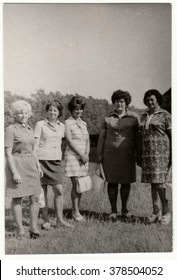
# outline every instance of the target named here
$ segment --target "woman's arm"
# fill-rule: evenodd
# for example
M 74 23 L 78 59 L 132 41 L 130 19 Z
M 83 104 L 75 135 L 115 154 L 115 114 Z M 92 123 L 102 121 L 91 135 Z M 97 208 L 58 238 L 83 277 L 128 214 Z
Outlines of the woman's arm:
M 99 135 L 97 147 L 97 153 L 98 161 L 101 162 L 102 162 L 103 158 L 103 152 L 104 146 L 106 135 L 106 128 L 101 128 Z
M 140 120 L 139 116 L 137 116 L 135 128 L 135 135 L 134 139 L 135 143 L 135 159 L 139 167 L 141 164 L 141 158 L 142 146 L 142 142 L 141 135 L 139 129 L 140 124 Z
M 172 163 L 172 140 L 171 133 L 171 129 L 168 129 L 167 132 L 166 132 L 169 138 L 170 146 L 170 154 L 169 165 L 169 169 L 171 167 Z
M 34 147 L 33 152 L 34 158 L 35 158 L 38 171 L 40 179 L 43 175 L 43 172 L 40 165 L 36 152 L 39 146 L 39 140 L 40 142 L 39 138 L 35 138 Z
M 12 148 L 10 147 L 6 147 L 5 149 L 5 153 L 6 159 L 8 163 L 10 169 L 12 173 L 14 183 L 17 184 L 21 184 L 22 182 L 22 181 L 21 177 L 16 168 L 14 160 L 12 154 Z
M 79 155 L 81 159 L 85 164 L 88 160 L 88 156 L 87 156 L 80 151 L 80 150 L 74 142 L 73 142 L 70 129 L 69 125 L 66 122 L 65 125 L 65 137 L 67 141 L 67 143 L 72 150 L 78 155 Z
M 88 139 L 86 141 L 86 145 L 85 156 L 87 157 L 87 161 L 89 161 L 90 145 L 90 140 L 88 136 Z
M 88 139 L 86 141 L 86 154 L 89 155 L 90 151 L 90 140 L 88 136 Z

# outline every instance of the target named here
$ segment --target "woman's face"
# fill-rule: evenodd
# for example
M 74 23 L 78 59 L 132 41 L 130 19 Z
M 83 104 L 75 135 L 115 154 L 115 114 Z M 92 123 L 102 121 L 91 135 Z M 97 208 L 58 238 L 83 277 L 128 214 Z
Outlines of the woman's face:
M 83 109 L 79 106 L 77 107 L 75 109 L 74 108 L 72 112 L 72 116 L 75 120 L 76 119 L 80 117 L 81 117 L 81 116 L 83 113 Z
M 124 99 L 123 98 L 115 100 L 113 107 L 114 105 L 114 110 L 121 113 L 122 112 L 124 112 L 127 106 L 126 107 L 126 103 Z
M 27 109 L 24 109 L 17 111 L 14 116 L 16 122 L 20 124 L 26 124 L 28 120 L 30 115 L 28 110 Z
M 60 113 L 59 112 L 58 108 L 52 105 L 51 105 L 48 110 L 47 113 L 47 119 L 50 121 L 56 121 L 58 118 Z
M 156 109 L 158 106 L 159 108 L 159 105 L 155 95 L 152 95 L 146 98 L 146 103 L 147 107 L 151 110 Z

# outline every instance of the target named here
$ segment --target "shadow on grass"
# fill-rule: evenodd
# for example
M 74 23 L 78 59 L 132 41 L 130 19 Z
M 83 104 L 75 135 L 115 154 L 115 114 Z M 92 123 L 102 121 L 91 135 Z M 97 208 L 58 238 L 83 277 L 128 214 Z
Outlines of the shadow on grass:
M 81 214 L 85 216 L 87 220 L 92 219 L 93 219 L 105 222 L 110 222 L 108 221 L 116 222 L 118 221 L 128 223 L 134 223 L 132 224 L 138 223 L 146 225 L 150 224 L 150 223 L 147 217 L 142 217 L 132 215 L 132 216 L 128 218 L 124 217 L 121 215 L 117 215 L 116 219 L 111 219 L 109 218 L 109 214 L 105 212 L 103 213 L 98 213 L 93 211 L 81 210 Z M 65 209 L 63 212 L 64 216 L 68 219 L 72 219 L 72 210 L 70 209 Z
M 116 219 L 109 219 L 109 214 L 105 212 L 103 213 L 98 213 L 93 211 L 81 210 L 81 214 L 85 216 L 87 220 L 97 220 L 101 222 L 113 222 L 113 223 L 118 221 L 126 223 L 136 224 L 138 223 L 146 225 L 150 224 L 147 218 L 148 217 L 143 217 L 133 216 L 133 215 L 129 218 L 123 217 L 120 215 L 117 216 Z M 16 225 L 12 217 L 11 210 L 6 208 L 5 213 L 6 218 L 5 221 L 5 226 L 6 236 L 12 235 L 15 230 L 16 232 Z M 23 225 L 27 227 L 29 227 L 29 209 L 27 208 L 23 208 L 22 210 L 24 219 L 23 220 Z M 72 219 L 72 209 L 64 209 L 63 212 L 63 216 L 67 219 Z M 55 217 L 55 209 L 51 208 L 48 209 L 49 217 Z M 39 214 L 39 218 L 42 218 L 42 212 L 40 208 Z

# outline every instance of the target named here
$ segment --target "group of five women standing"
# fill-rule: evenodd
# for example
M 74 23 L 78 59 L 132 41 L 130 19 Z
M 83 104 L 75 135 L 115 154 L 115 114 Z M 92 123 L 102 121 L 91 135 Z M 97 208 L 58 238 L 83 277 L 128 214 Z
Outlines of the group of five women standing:
M 68 103 L 68 108 L 72 115 L 65 121 L 65 125 L 58 120 L 62 113 L 63 106 L 59 101 L 53 100 L 46 105 L 46 119 L 40 121 L 36 123 L 33 134 L 31 128 L 27 125 L 27 121 L 31 113 L 31 107 L 26 101 L 16 101 L 12 106 L 14 121 L 6 130 L 5 147 L 7 163 L 6 166 L 6 175 L 7 195 L 12 198 L 12 209 L 17 226 L 18 236 L 23 237 L 25 233 L 22 223 L 22 216 L 21 205 L 22 197 L 26 196 L 30 196 L 30 237 L 35 238 L 39 237 L 39 231 L 37 228 L 38 204 L 39 194 L 42 186 L 44 192 L 45 202 L 45 207 L 42 208 L 44 218 L 43 229 L 50 230 L 50 223 L 48 214 L 47 199 L 47 186 L 52 185 L 54 193 L 54 202 L 57 220 L 56 227 L 63 225 L 67 227 L 74 227 L 63 219 L 63 196 L 61 162 L 62 157 L 61 144 L 62 138 L 65 137 L 67 141 L 67 146 L 65 150 L 65 175 L 70 177 L 72 184 L 71 197 L 73 209 L 72 216 L 75 221 L 84 222 L 85 218 L 80 212 L 80 205 L 81 195 L 77 191 L 77 185 L 78 177 L 87 175 L 89 166 L 89 153 L 90 149 L 89 136 L 86 123 L 81 118 L 85 105 L 84 101 L 75 95 Z M 127 218 L 131 216 L 127 208 L 127 203 L 129 196 L 131 183 L 136 182 L 136 161 L 142 168 L 142 182 L 151 184 L 151 188 L 153 207 L 153 212 L 149 219 L 150 223 L 156 220 L 161 220 L 163 224 L 168 224 L 170 220 L 170 215 L 168 207 L 168 202 L 165 195 L 165 184 L 171 161 L 171 123 L 170 114 L 161 108 L 162 98 L 161 94 L 156 90 L 150 90 L 144 94 L 144 102 L 148 109 L 146 113 L 142 115 L 141 121 L 136 113 L 129 111 L 127 108 L 131 101 L 131 97 L 129 93 L 121 90 L 116 90 L 112 96 L 113 110 L 104 117 L 101 123 L 100 133 L 97 146 L 98 158 L 98 162 L 102 163 L 108 185 L 108 195 L 112 210 L 109 218 L 116 219 L 117 215 L 117 204 L 118 184 L 121 184 L 120 192 L 122 205 L 121 215 Z M 162 208 L 162 212 L 159 204 L 158 197 L 160 197 Z

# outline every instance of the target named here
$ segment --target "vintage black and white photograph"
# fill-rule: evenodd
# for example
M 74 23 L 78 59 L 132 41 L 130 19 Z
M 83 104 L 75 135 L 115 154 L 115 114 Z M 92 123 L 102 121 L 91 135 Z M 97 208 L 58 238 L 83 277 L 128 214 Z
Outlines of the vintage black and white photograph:
M 171 71 L 172 25 L 172 8 L 171 3 L 3 3 L 3 52 L 4 94 L 5 204 L 5 255 L 85 254 L 124 253 L 156 253 L 173 252 L 173 222 L 171 113 L 172 75 Z

